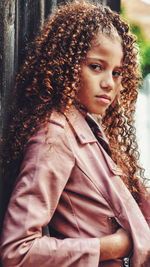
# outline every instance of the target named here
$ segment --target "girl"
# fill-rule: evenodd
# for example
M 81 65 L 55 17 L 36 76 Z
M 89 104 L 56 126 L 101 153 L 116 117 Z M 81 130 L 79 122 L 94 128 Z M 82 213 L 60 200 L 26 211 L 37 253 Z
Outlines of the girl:
M 144 266 L 149 266 L 150 236 L 149 225 L 150 221 L 148 195 L 144 185 L 140 181 L 141 168 L 137 165 L 138 156 L 133 123 L 135 105 L 140 78 L 137 60 L 137 50 L 134 44 L 134 38 L 129 32 L 129 26 L 108 8 L 82 1 L 72 3 L 60 8 L 49 20 L 35 42 L 34 47 L 24 64 L 16 82 L 16 94 L 17 98 L 14 113 L 7 137 L 5 138 L 3 164 L 4 176 L 11 177 L 18 177 L 8 207 L 4 221 L 1 250 L 4 267 L 16 266 L 41 267 L 67 267 L 123 266 L 123 258 L 127 256 L 131 258 L 131 266 L 137 267 Z M 90 114 L 98 115 L 100 123 L 100 128 Z

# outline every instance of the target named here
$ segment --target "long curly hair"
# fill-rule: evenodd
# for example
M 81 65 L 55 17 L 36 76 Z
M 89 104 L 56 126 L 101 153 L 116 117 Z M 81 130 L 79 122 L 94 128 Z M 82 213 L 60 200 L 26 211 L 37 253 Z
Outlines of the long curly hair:
M 38 125 L 42 123 L 46 124 L 53 109 L 55 109 L 59 112 L 64 112 L 70 108 L 72 104 L 76 103 L 80 80 L 80 66 L 91 46 L 91 42 L 99 32 L 104 32 L 111 35 L 114 27 L 121 38 L 124 56 L 123 61 L 123 68 L 122 87 L 119 102 L 117 100 L 108 108 L 102 121 L 107 137 L 109 140 L 113 159 L 123 171 L 122 179 L 137 202 L 140 204 L 141 189 L 139 185 L 139 177 L 142 177 L 142 170 L 137 163 L 139 157 L 135 135 L 134 118 L 135 105 L 137 97 L 137 90 L 139 87 L 141 78 L 140 76 L 138 62 L 138 50 L 135 44 L 135 37 L 130 33 L 128 25 L 120 19 L 119 15 L 112 11 L 107 7 L 85 1 L 77 1 L 67 4 L 61 7 L 46 21 L 45 25 L 32 45 L 28 55 L 17 76 L 14 93 L 16 100 L 15 104 L 12 110 L 12 116 L 7 133 L 3 139 L 3 176 L 7 178 L 10 184 L 12 179 L 12 184 L 19 170 L 19 166 L 22 160 L 23 151 L 29 138 L 34 134 Z

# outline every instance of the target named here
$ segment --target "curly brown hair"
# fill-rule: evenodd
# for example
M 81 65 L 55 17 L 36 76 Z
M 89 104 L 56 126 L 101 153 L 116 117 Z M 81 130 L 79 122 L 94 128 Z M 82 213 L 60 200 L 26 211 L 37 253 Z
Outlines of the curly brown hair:
M 114 27 L 121 38 L 124 56 L 123 61 L 123 65 L 122 90 L 120 94 L 119 104 L 117 100 L 109 107 L 102 121 L 107 136 L 109 140 L 113 159 L 123 171 L 125 175 L 122 178 L 135 199 L 140 204 L 141 189 L 139 185 L 139 177 L 141 176 L 142 170 L 137 163 L 139 157 L 135 135 L 134 120 L 135 103 L 137 98 L 137 89 L 140 83 L 140 76 L 137 57 L 138 53 L 135 43 L 135 37 L 130 33 L 128 25 L 120 19 L 119 15 L 107 8 L 98 4 L 92 4 L 86 1 L 76 1 L 59 8 L 56 13 L 47 20 L 44 27 L 34 42 L 16 80 L 15 90 L 16 102 L 9 129 L 4 139 L 3 171 L 3 175 L 7 177 L 16 176 L 18 171 L 19 165 L 22 159 L 23 151 L 29 138 L 33 135 L 38 125 L 42 123 L 46 124 L 53 109 L 57 109 L 58 112 L 64 112 L 70 108 L 70 106 L 76 102 L 80 79 L 80 66 L 91 46 L 91 42 L 96 36 L 99 31 L 111 35 Z

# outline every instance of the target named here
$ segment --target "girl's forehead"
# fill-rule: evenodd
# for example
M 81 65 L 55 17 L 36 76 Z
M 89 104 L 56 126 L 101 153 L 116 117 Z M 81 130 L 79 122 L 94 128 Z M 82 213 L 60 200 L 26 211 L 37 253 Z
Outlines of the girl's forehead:
M 108 33 L 107 29 L 105 30 L 104 28 L 103 32 L 101 31 L 100 30 L 94 38 L 92 42 L 93 43 L 91 44 L 96 46 L 101 44 L 101 41 L 105 39 L 106 40 L 111 40 L 113 43 L 113 41 L 117 41 L 121 44 L 122 43 L 122 39 L 115 28 L 113 27 L 112 26 L 111 31 L 110 29 Z
M 113 38 L 105 34 L 100 33 L 95 39 L 94 39 L 88 52 L 87 53 L 86 57 L 97 58 L 101 57 L 99 58 L 106 60 L 111 60 L 115 62 L 115 64 L 120 65 L 122 61 L 123 57 L 123 50 L 121 42 L 121 38 L 118 36 L 113 36 Z
M 106 47 L 111 49 L 109 50 L 114 49 L 115 49 L 119 50 L 122 54 L 123 53 L 122 40 L 118 33 L 116 32 L 118 31 L 115 31 L 110 34 L 106 34 L 106 33 L 99 32 L 92 41 L 91 43 L 90 50 L 88 51 L 93 50 L 99 48 L 104 48 Z

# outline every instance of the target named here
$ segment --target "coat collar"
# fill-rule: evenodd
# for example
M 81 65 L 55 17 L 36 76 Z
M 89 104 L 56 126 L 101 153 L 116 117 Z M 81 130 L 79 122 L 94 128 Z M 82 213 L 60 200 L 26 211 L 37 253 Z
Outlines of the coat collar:
M 108 143 L 107 139 L 103 131 L 103 130 L 93 117 L 88 113 L 81 111 L 74 106 L 73 106 L 64 114 L 59 113 L 56 111 L 54 109 L 50 117 L 50 121 L 62 127 L 63 128 L 65 128 L 66 121 L 66 119 L 74 132 L 79 142 L 82 144 L 97 142 L 98 142 L 92 131 L 89 126 L 86 120 L 85 121 L 85 116 L 89 116 L 95 123 L 100 130 L 102 134 L 104 140 Z
M 81 144 L 83 144 L 97 142 L 97 140 L 91 130 L 85 119 L 86 114 L 83 113 L 76 108 L 74 107 L 72 107 L 65 115 L 68 121 L 75 133 L 77 138 Z
M 91 130 L 85 119 L 86 114 L 85 114 L 81 112 L 74 106 L 73 106 L 64 114 L 58 113 L 57 111 L 53 110 L 50 117 L 50 122 L 60 126 L 60 127 L 65 128 L 66 123 L 66 119 L 74 132 L 78 141 L 82 144 L 97 142 L 97 140 Z
M 95 124 L 96 124 L 100 131 L 103 139 L 104 139 L 107 144 L 109 143 L 107 138 L 102 127 L 98 123 L 93 117 L 91 114 L 83 112 L 79 110 L 74 106 L 73 106 L 66 116 L 68 120 L 69 120 L 72 125 L 73 129 L 75 130 L 76 134 L 78 137 L 81 143 L 88 143 L 97 141 L 97 140 L 94 135 L 88 124 L 85 119 L 85 115 L 86 116 L 90 117 L 91 121 L 92 119 Z

